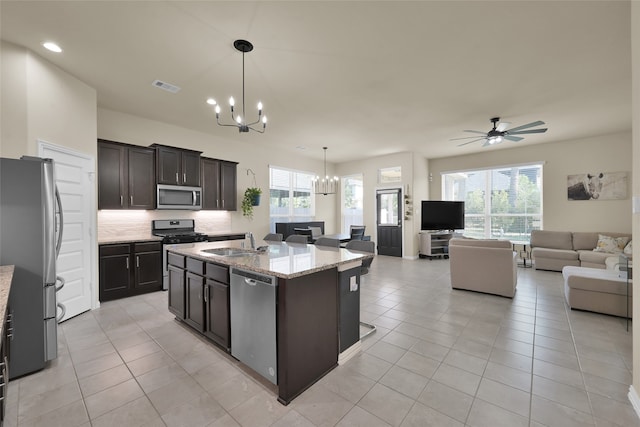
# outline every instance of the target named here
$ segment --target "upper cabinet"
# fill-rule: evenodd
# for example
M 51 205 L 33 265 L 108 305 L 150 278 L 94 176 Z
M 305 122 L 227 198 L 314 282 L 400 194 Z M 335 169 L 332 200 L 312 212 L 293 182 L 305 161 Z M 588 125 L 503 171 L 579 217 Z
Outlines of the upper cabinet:
M 98 139 L 98 209 L 155 209 L 156 205 L 155 198 L 155 149 L 136 146 Z
M 237 172 L 237 163 L 233 162 L 202 157 L 201 161 L 203 204 L 202 209 L 207 210 L 222 210 L 233 211 L 237 210 L 237 200 L 236 202 L 237 184 L 236 178 Z
M 163 184 L 178 185 L 199 187 L 201 185 L 200 176 L 200 156 L 201 152 L 154 144 L 150 147 L 155 147 L 156 153 L 157 175 L 157 184 Z

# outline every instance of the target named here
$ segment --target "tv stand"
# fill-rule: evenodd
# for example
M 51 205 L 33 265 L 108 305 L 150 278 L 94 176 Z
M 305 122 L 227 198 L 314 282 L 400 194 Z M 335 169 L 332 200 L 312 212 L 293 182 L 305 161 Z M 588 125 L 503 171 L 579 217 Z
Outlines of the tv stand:
M 440 258 L 449 259 L 449 241 L 453 236 L 453 232 L 449 231 L 421 231 L 419 236 L 420 240 L 420 246 L 419 257 L 431 259 L 436 258 Z

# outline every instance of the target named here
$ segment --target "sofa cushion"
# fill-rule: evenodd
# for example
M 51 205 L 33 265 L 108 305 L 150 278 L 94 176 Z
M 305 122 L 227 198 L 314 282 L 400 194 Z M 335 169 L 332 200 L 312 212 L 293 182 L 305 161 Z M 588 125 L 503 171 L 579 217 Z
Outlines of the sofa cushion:
M 573 232 L 572 240 L 573 250 L 592 250 L 596 247 L 598 240 L 599 236 L 599 232 Z
M 543 248 L 567 250 L 573 249 L 572 240 L 572 232 L 536 230 L 531 231 L 531 246 L 534 248 Z
M 627 282 L 619 277 L 617 272 L 609 270 L 580 267 L 565 267 L 562 272 L 568 286 L 573 289 L 579 289 L 584 291 L 588 291 L 604 293 L 609 293 L 621 295 L 632 294 L 632 287 L 627 288 Z
M 555 249 L 542 248 L 538 247 L 534 247 L 532 250 L 532 256 L 534 260 L 540 258 L 550 258 L 568 260 L 579 260 L 579 254 L 575 251 L 571 250 Z
M 597 264 L 601 264 L 604 266 L 608 258 L 612 257 L 611 253 L 592 251 L 594 250 L 580 250 L 578 252 L 581 263 Z
M 621 253 L 624 249 L 629 240 L 629 236 L 619 237 L 615 237 L 607 235 L 599 234 L 597 244 L 593 251 L 597 252 L 614 253 Z

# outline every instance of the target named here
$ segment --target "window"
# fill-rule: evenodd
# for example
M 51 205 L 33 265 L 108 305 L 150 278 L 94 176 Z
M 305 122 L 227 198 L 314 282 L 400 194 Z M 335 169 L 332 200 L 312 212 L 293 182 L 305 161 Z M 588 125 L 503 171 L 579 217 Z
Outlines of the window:
M 352 225 L 364 225 L 363 210 L 363 174 L 355 175 L 342 177 L 341 181 L 342 185 L 341 195 L 342 199 L 342 229 L 344 233 L 349 233 L 350 227 Z
M 378 183 L 383 184 L 401 182 L 402 178 L 401 171 L 401 166 L 384 168 L 378 170 Z
M 448 173 L 442 174 L 443 200 L 465 200 L 465 235 L 469 237 L 482 238 L 497 238 L 515 241 L 529 241 L 532 230 L 541 229 L 542 223 L 542 164 L 514 166 L 495 169 Z
M 275 222 L 286 222 L 309 221 L 313 220 L 315 215 L 314 200 L 311 182 L 315 175 L 310 173 L 302 172 L 280 168 L 270 167 L 270 192 L 269 196 L 270 204 L 270 230 L 275 232 Z

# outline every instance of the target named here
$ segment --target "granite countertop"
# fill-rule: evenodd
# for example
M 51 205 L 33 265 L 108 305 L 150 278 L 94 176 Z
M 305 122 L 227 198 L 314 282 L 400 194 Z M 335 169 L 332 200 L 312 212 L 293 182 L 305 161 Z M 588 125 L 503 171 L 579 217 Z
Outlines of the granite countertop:
M 341 248 L 332 248 L 312 245 L 274 242 L 260 242 L 256 244 L 266 246 L 267 250 L 263 252 L 253 251 L 249 254 L 240 256 L 220 256 L 205 252 L 203 250 L 218 248 L 240 248 L 243 241 L 225 241 L 221 242 L 208 242 L 172 245 L 167 247 L 170 252 L 198 259 L 207 262 L 213 262 L 275 276 L 280 278 L 289 279 L 340 266 L 345 264 L 360 262 L 364 259 L 374 257 L 371 253 L 349 250 Z
M 98 245 L 107 244 L 120 244 L 136 242 L 160 242 L 162 239 L 162 237 L 156 236 L 150 234 L 145 236 L 134 236 L 130 237 L 124 236 L 115 236 L 106 238 L 102 238 L 98 240 Z
M 7 266 L 0 266 L 0 316 L 2 316 L 0 320 L 0 336 L 3 336 L 4 330 L 4 319 L 6 319 L 6 313 L 9 296 L 10 289 L 14 271 L 14 265 L 9 265 Z

